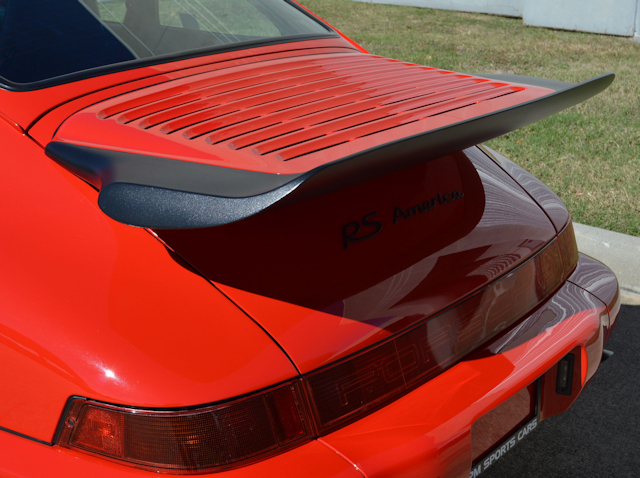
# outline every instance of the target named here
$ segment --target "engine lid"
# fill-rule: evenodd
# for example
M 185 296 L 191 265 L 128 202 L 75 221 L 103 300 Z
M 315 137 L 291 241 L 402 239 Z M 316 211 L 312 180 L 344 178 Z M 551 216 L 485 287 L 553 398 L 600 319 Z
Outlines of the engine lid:
M 513 269 L 539 250 L 555 236 L 555 229 L 545 214 L 521 188 L 476 147 L 328 194 L 267 211 L 235 223 L 210 228 L 155 230 L 159 237 L 195 267 L 264 327 L 284 349 L 302 373 L 309 372 L 386 338 L 444 309 Z

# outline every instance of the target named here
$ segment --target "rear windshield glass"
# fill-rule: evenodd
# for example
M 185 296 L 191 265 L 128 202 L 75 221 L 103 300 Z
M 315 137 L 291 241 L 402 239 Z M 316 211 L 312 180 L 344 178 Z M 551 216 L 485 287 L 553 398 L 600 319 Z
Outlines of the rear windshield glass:
M 103 66 L 170 55 L 174 57 L 213 49 L 250 46 L 258 42 L 331 34 L 327 28 L 285 0 L 0 0 L 0 75 L 6 83 L 30 84 Z

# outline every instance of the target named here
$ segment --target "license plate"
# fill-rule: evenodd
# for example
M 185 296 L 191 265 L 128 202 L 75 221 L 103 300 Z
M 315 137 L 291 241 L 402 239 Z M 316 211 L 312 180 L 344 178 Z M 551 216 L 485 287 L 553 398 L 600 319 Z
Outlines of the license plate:
M 502 458 L 514 447 L 521 441 L 527 437 L 537 426 L 539 422 L 539 417 L 536 416 L 513 434 L 493 450 L 481 461 L 474 465 L 470 473 L 469 478 L 474 478 L 479 476 L 486 470 Z
M 540 414 L 540 383 L 538 382 L 533 384 L 529 387 L 535 387 L 532 398 L 533 404 L 531 418 L 522 425 L 489 451 L 482 454 L 482 458 L 473 464 L 469 478 L 474 478 L 479 476 L 494 464 L 500 460 L 520 442 L 528 436 L 538 426 Z M 474 436 L 472 432 L 472 441 Z

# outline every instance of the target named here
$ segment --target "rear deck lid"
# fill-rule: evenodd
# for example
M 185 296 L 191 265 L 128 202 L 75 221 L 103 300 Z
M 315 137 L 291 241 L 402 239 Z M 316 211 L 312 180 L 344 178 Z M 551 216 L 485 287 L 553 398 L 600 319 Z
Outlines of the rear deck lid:
M 301 372 L 309 372 L 412 327 L 500 278 L 538 252 L 555 236 L 555 229 L 544 213 L 523 190 L 480 150 L 475 147 L 337 191 L 266 211 L 240 221 L 216 227 L 191 229 L 154 229 L 160 238 L 208 278 L 267 330 L 289 355 Z M 500 289 L 479 298 L 478 313 L 485 314 L 504 305 L 499 295 L 514 292 Z M 492 327 L 485 336 L 490 337 L 495 331 Z
M 555 235 L 555 229 L 541 209 L 509 176 L 473 145 L 532 122 L 592 96 L 608 86 L 613 77 L 607 75 L 578 85 L 560 86 L 497 80 L 436 69 L 358 53 L 332 53 L 267 60 L 200 74 L 131 92 L 81 110 L 62 124 L 46 153 L 100 190 L 99 205 L 109 216 L 128 224 L 152 228 L 163 241 L 233 299 L 274 337 L 302 372 L 309 372 L 386 338 L 441 311 L 507 273 L 543 248 Z M 492 307 L 494 297 L 487 297 L 479 310 Z
M 136 91 L 97 104 L 74 115 L 65 122 L 55 136 L 57 141 L 264 173 L 293 175 L 303 173 L 357 151 L 524 102 L 551 93 L 551 89 L 532 86 L 526 87 L 359 53 L 334 53 L 261 61 L 192 76 Z

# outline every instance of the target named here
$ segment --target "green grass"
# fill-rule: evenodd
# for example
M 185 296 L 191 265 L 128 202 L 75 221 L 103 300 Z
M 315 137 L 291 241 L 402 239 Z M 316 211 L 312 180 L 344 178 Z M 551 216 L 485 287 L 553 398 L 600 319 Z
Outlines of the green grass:
M 565 201 L 575 221 L 624 233 L 640 236 L 640 45 L 626 38 L 525 27 L 521 20 L 495 16 L 353 2 L 349 0 L 302 0 L 303 4 L 373 53 L 416 63 L 469 73 L 512 73 L 571 82 L 578 82 L 608 72 L 616 72 L 616 79 L 610 88 L 596 97 L 547 119 L 488 142 L 489 146 L 501 152 L 541 179 Z

